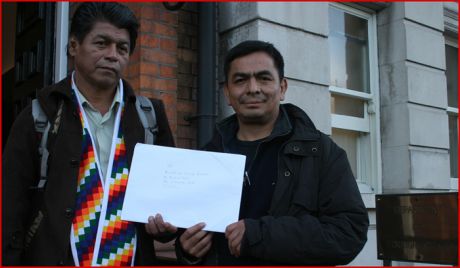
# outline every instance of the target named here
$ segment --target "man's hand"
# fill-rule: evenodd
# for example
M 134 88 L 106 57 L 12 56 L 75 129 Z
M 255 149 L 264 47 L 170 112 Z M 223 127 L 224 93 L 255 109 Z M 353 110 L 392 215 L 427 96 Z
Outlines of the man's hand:
M 227 238 L 228 242 L 228 246 L 231 254 L 236 257 L 239 257 L 241 253 L 241 243 L 245 232 L 245 228 L 244 219 L 239 221 L 231 224 L 226 227 L 225 236 Z
M 201 230 L 205 227 L 205 223 L 199 223 L 189 228 L 181 235 L 179 239 L 183 249 L 187 254 L 197 258 L 201 258 L 210 250 L 212 243 L 212 237 L 213 233 Z
M 159 237 L 163 235 L 165 235 L 172 234 L 177 232 L 177 227 L 176 227 L 168 222 L 164 222 L 162 217 L 161 214 L 156 214 L 156 216 L 155 217 L 151 216 L 149 217 L 148 222 L 145 226 L 146 232 L 151 235 L 155 237 Z

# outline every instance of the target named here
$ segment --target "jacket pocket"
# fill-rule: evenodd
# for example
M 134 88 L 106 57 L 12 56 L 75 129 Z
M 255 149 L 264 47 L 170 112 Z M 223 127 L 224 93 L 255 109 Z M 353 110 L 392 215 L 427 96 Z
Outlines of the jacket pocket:
M 315 157 L 310 156 L 304 158 L 301 163 L 298 178 L 295 189 L 293 194 L 292 201 L 293 205 L 298 209 L 297 213 L 302 213 L 307 212 L 310 214 L 317 214 L 318 208 L 318 179 L 317 172 L 315 171 L 318 167 L 314 166 L 317 162 Z

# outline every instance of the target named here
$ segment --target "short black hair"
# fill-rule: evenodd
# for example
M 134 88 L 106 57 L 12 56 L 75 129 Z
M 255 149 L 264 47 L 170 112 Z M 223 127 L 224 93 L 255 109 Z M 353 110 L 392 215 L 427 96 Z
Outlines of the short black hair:
M 130 38 L 130 54 L 132 54 L 136 45 L 136 40 L 138 35 L 139 23 L 133 12 L 126 6 L 115 2 L 85 2 L 79 5 L 73 16 L 70 29 L 70 36 L 73 36 L 81 43 L 89 32 L 92 30 L 96 22 L 107 22 L 121 29 L 125 29 L 128 31 Z
M 247 55 L 256 52 L 264 52 L 268 54 L 273 60 L 278 72 L 280 80 L 284 78 L 284 60 L 280 52 L 275 48 L 273 44 L 267 42 L 256 40 L 248 40 L 241 43 L 229 50 L 225 58 L 224 67 L 225 80 L 227 83 L 231 63 L 236 59 Z

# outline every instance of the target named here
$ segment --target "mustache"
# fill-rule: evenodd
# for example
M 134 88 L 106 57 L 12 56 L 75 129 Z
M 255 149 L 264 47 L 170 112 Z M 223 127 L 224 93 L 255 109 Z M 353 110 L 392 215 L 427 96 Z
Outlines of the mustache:
M 260 94 L 260 93 L 258 94 L 244 95 L 239 98 L 239 102 L 242 104 L 254 103 L 259 102 L 264 102 L 268 99 L 267 98 L 264 94 Z

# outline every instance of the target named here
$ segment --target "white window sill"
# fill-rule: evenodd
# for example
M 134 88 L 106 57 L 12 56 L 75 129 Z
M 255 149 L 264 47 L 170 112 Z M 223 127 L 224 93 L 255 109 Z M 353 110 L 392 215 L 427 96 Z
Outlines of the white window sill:
M 367 209 L 375 209 L 375 194 L 373 193 L 361 193 L 361 196 L 363 200 L 364 204 Z
M 451 189 L 453 191 L 458 191 L 458 178 L 451 178 L 450 190 Z

